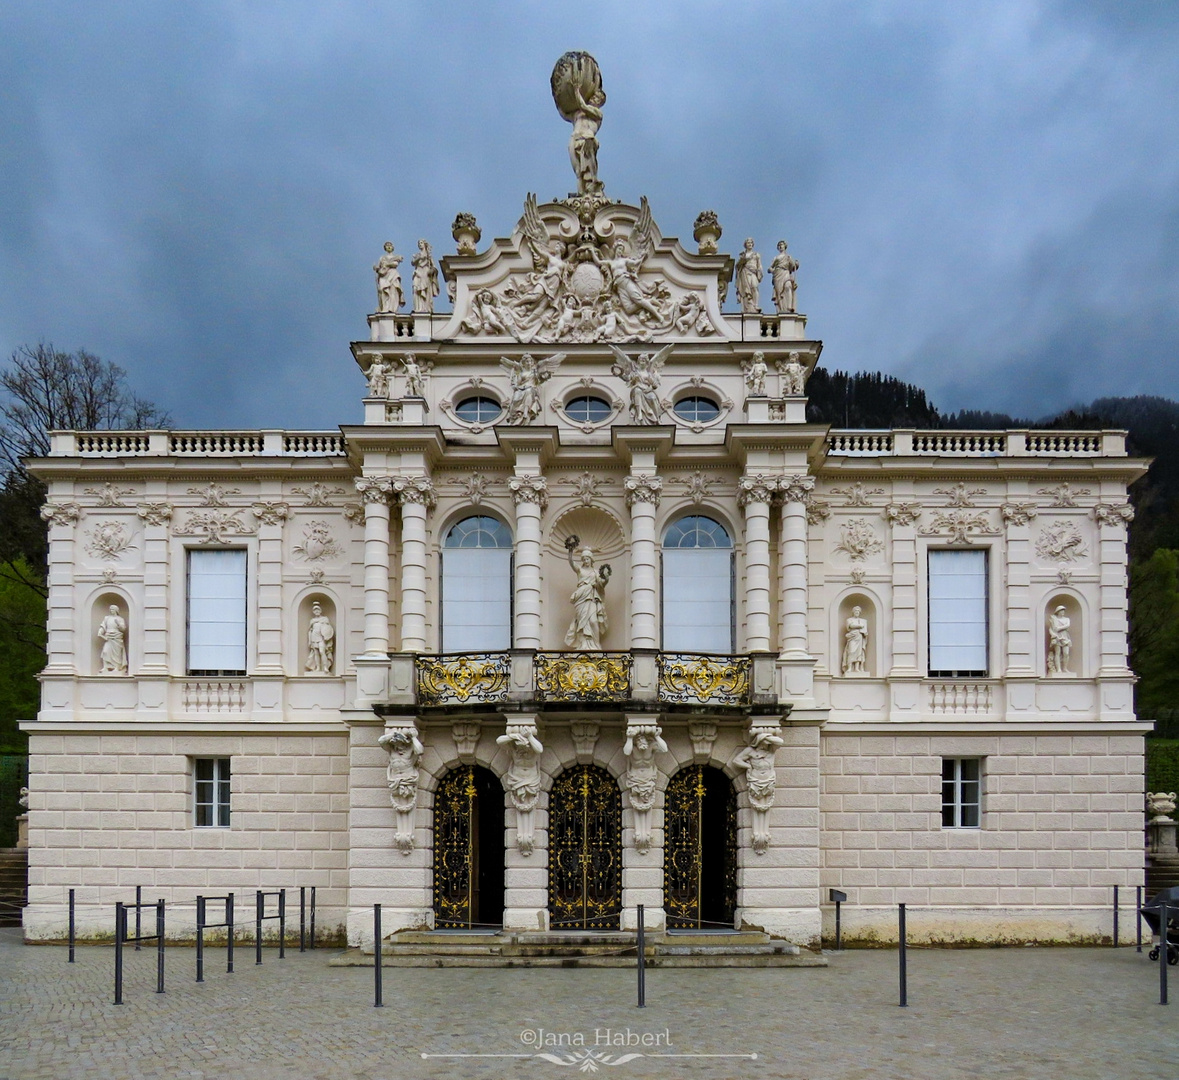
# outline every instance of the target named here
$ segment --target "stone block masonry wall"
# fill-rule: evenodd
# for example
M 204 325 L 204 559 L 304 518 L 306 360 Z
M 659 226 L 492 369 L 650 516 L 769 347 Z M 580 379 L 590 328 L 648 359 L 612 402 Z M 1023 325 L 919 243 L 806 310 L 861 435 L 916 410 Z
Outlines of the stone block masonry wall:
M 68 889 L 75 888 L 78 936 L 112 936 L 116 901 L 134 902 L 136 885 L 143 885 L 143 899 L 169 901 L 168 936 L 190 936 L 195 922 L 195 896 L 234 893 L 240 923 L 252 923 L 255 891 L 288 888 L 288 928 L 298 932 L 298 886 L 317 886 L 317 933 L 333 933 L 345 920 L 348 878 L 348 739 L 347 735 L 125 734 L 32 735 L 30 742 L 30 842 L 29 903 L 24 923 L 28 941 L 61 939 L 67 934 Z M 231 827 L 195 828 L 193 818 L 193 758 L 228 757 L 231 761 Z
M 1063 942 L 1097 940 L 1112 934 L 1112 885 L 1122 886 L 1123 926 L 1133 927 L 1134 886 L 1143 884 L 1143 740 L 1141 735 L 854 735 L 825 730 L 821 758 L 822 872 L 825 938 L 834 935 L 834 912 L 826 900 L 830 887 L 849 895 L 842 912 L 845 941 L 897 940 L 896 904 L 909 906 L 908 935 L 914 940 Z M 941 767 L 945 757 L 982 758 L 982 811 L 980 828 L 941 827 Z

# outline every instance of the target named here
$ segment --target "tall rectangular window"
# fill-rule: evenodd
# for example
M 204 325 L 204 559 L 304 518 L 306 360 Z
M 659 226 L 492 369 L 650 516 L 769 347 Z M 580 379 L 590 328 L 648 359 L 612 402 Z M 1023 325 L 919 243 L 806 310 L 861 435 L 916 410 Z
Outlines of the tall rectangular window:
M 695 652 L 730 654 L 733 650 L 733 558 L 730 549 L 667 549 L 663 550 L 662 593 L 663 650 L 670 652 Z
M 977 828 L 980 824 L 981 792 L 981 758 L 944 758 L 942 768 L 942 826 L 949 828 Z
M 988 672 L 988 617 L 987 552 L 982 550 L 929 550 L 928 555 L 928 611 L 929 675 L 934 676 L 986 676 Z
M 187 584 L 187 670 L 192 675 L 244 675 L 246 671 L 246 550 L 189 550 L 188 555 Z
M 194 826 L 199 827 L 230 827 L 230 758 L 195 758 L 194 763 Z

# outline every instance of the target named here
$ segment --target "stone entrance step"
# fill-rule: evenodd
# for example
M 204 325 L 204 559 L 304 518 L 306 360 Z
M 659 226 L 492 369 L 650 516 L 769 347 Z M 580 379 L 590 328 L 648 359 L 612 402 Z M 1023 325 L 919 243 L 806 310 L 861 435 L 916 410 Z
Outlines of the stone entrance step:
M 529 932 L 471 933 L 451 931 L 408 931 L 393 934 L 382 946 L 382 966 L 397 967 L 635 967 L 637 939 L 633 932 Z M 720 933 L 648 933 L 645 952 L 649 967 L 808 967 L 827 966 L 826 958 L 759 931 Z M 331 961 L 334 966 L 372 966 L 374 953 L 369 949 L 349 949 Z

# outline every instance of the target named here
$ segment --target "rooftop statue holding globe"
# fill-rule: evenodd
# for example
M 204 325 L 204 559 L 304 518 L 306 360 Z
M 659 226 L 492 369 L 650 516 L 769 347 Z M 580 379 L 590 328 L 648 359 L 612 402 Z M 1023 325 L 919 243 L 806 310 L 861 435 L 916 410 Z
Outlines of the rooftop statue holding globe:
M 569 148 L 571 164 L 578 179 L 578 192 L 582 195 L 601 192 L 604 186 L 598 178 L 597 150 L 598 146 L 597 133 L 603 118 L 602 107 L 607 99 L 602 87 L 601 74 L 596 61 L 590 54 L 578 51 L 566 52 L 557 62 L 550 77 L 554 102 L 562 117 L 573 125 Z

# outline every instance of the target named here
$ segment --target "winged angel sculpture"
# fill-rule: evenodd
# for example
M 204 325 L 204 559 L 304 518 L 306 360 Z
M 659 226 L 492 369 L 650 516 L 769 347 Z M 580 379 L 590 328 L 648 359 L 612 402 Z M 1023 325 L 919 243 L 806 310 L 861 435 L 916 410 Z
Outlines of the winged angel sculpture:
M 511 394 L 504 422 L 510 425 L 532 423 L 541 413 L 539 387 L 554 374 L 567 354 L 561 353 L 537 361 L 531 354 L 525 353 L 518 362 L 501 356 L 500 365 L 510 378 Z
M 659 277 L 646 282 L 639 276 L 654 247 L 654 227 L 647 198 L 641 200 L 639 215 L 628 238 L 602 238 L 589 227 L 568 243 L 550 236 L 533 195 L 528 194 L 518 228 L 533 261 L 533 271 L 513 277 L 500 293 L 488 287 L 477 292 L 462 328 L 469 333 L 510 333 L 524 341 L 585 343 L 618 340 L 646 341 L 675 325 L 677 309 L 666 282 Z
M 619 360 L 611 368 L 612 374 L 623 379 L 628 387 L 631 418 L 637 424 L 658 424 L 664 406 L 659 397 L 663 366 L 673 346 L 667 345 L 658 351 L 642 353 L 633 358 L 615 345 L 609 345 Z

